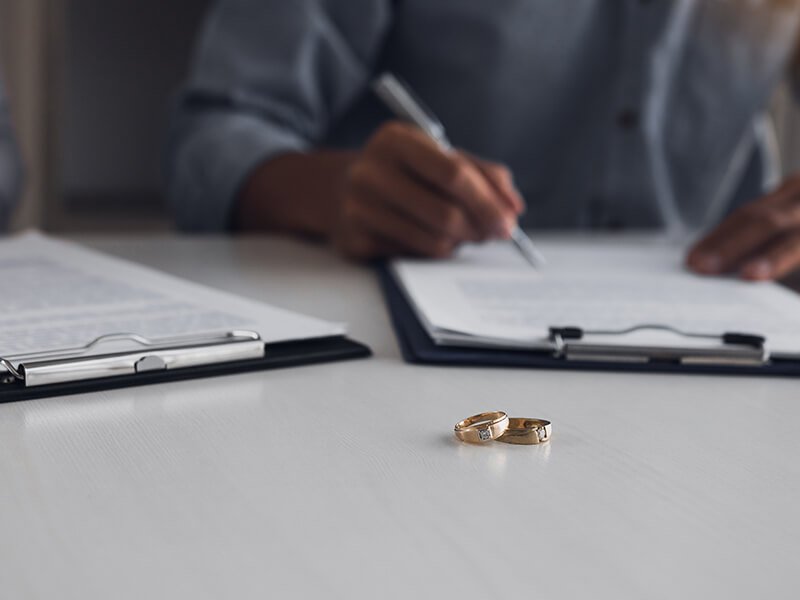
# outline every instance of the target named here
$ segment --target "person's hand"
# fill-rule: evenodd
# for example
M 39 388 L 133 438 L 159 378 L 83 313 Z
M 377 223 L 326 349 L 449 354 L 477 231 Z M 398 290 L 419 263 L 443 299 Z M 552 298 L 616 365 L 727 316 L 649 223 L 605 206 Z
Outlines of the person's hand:
M 736 210 L 717 227 L 694 246 L 687 257 L 687 264 L 690 269 L 702 274 L 714 275 L 736 272 L 746 280 L 768 280 L 781 278 L 800 267 L 800 174 L 788 180 L 775 191 Z
M 423 132 L 414 126 L 399 122 L 390 122 L 378 130 L 351 164 L 342 190 L 338 218 L 332 227 L 331 238 L 335 246 L 344 254 L 352 258 L 363 259 L 400 255 L 446 258 L 462 242 L 509 237 L 525 204 L 514 186 L 510 172 L 502 165 L 481 160 L 456 150 L 444 151 Z

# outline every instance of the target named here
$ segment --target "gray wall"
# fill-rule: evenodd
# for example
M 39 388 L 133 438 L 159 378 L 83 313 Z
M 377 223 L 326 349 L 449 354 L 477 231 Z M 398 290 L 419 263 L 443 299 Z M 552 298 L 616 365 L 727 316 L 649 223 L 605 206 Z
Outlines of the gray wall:
M 122 208 L 158 210 L 162 150 L 170 99 L 186 71 L 189 53 L 201 18 L 210 2 L 205 0 L 68 0 L 64 36 L 65 52 L 62 77 L 63 90 L 59 115 L 60 156 L 59 175 L 67 207 L 90 209 L 98 202 Z

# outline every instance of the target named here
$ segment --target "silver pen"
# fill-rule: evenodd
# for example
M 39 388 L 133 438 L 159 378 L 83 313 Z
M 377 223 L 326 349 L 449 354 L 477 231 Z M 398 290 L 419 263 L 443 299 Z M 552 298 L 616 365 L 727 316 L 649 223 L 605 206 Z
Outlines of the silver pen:
M 383 73 L 372 83 L 372 88 L 375 93 L 397 117 L 413 123 L 439 144 L 442 149 L 451 150 L 452 146 L 446 135 L 444 127 L 437 117 L 412 93 L 410 89 L 391 73 Z M 512 229 L 511 240 L 525 259 L 535 268 L 546 264 L 545 258 L 521 228 L 517 225 Z

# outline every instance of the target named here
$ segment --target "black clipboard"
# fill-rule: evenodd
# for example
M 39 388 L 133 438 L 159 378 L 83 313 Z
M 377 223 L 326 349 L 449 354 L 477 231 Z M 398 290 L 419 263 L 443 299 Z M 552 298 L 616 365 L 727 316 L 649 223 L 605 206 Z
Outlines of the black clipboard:
M 745 375 L 800 376 L 800 361 L 776 358 L 769 358 L 758 364 L 685 364 L 673 359 L 656 357 L 646 362 L 634 362 L 570 359 L 549 351 L 505 349 L 491 349 L 463 346 L 439 346 L 433 341 L 420 323 L 411 305 L 386 264 L 381 264 L 376 267 L 395 333 L 404 359 L 413 364 L 446 366 L 501 367 L 605 371 Z M 730 337 L 733 342 L 739 342 L 742 334 L 722 334 L 721 338 Z M 749 344 L 752 340 L 746 338 L 745 343 Z M 744 334 L 745 338 L 756 337 Z
M 308 365 L 370 357 L 372 353 L 369 347 L 344 336 L 333 336 L 322 338 L 274 343 L 261 343 L 264 355 L 256 358 L 218 362 L 172 369 L 167 368 L 143 370 L 139 372 L 55 383 L 28 387 L 23 379 L 5 376 L 0 384 L 0 403 L 4 403 L 138 386 L 177 381 Z

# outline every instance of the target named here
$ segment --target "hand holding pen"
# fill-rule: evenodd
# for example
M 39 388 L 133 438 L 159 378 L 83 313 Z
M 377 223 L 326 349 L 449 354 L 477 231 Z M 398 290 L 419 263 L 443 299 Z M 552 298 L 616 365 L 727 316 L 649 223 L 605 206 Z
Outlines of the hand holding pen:
M 416 124 L 397 121 L 386 124 L 377 131 L 352 163 L 345 185 L 339 222 L 333 240 L 345 254 L 357 258 L 370 258 L 378 256 L 412 255 L 441 258 L 449 256 L 460 243 L 500 238 L 511 239 L 517 228 L 517 219 L 524 209 L 524 201 L 515 189 L 511 175 L 506 167 L 447 147 L 443 130 L 440 137 Z
M 444 127 L 437 117 L 422 103 L 404 83 L 391 73 L 385 72 L 373 82 L 373 89 L 377 95 L 398 117 L 416 125 L 438 144 L 442 151 L 451 153 L 453 148 L 445 132 Z M 546 262 L 543 256 L 515 220 L 508 233 L 508 237 L 513 243 L 527 262 L 535 268 L 543 266 Z M 487 173 L 487 181 L 495 186 L 497 192 L 503 195 L 505 191 L 496 185 L 491 173 Z M 511 174 L 506 171 L 504 179 L 511 183 Z

